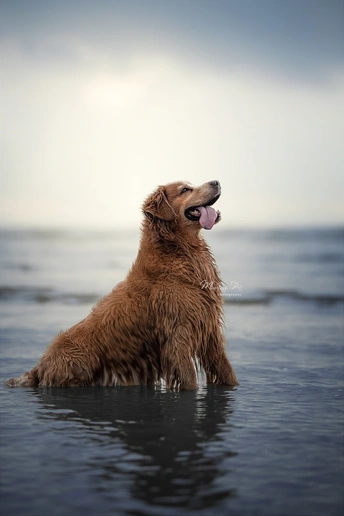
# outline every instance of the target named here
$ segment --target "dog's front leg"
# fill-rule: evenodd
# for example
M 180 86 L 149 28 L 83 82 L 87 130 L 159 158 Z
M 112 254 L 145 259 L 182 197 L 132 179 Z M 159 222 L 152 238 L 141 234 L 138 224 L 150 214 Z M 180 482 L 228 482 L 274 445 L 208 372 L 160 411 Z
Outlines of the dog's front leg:
M 207 379 L 207 383 L 214 383 L 227 385 L 231 386 L 240 385 L 236 377 L 234 370 L 227 357 L 224 345 L 224 338 L 222 334 L 213 335 L 210 339 L 202 356 L 200 356 L 200 361 L 201 365 L 205 371 Z
M 183 339 L 174 339 L 165 344 L 161 357 L 162 375 L 166 382 L 166 387 L 169 389 L 175 389 L 179 388 L 183 390 L 194 389 L 198 388 L 195 364 L 190 352 L 188 343 L 183 341 Z

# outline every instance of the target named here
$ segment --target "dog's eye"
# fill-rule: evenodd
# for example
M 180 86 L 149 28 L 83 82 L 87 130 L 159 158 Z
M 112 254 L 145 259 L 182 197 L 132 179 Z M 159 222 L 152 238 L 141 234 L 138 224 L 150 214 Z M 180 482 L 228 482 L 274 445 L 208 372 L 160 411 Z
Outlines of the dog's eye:
M 185 187 L 181 190 L 181 194 L 188 192 L 186 191 L 191 191 L 191 189 L 186 187 Z

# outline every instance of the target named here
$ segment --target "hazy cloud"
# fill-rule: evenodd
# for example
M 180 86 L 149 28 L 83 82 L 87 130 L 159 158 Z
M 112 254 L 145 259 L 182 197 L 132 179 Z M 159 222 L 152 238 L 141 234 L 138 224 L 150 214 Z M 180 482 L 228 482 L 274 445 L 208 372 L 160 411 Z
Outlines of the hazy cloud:
M 1 29 L 2 39 L 8 39 L 33 59 L 56 59 L 72 66 L 84 59 L 79 46 L 90 44 L 116 61 L 116 66 L 139 52 L 154 53 L 167 53 L 192 63 L 205 62 L 209 65 L 238 70 L 249 67 L 258 71 L 262 68 L 276 74 L 298 80 L 321 82 L 332 78 L 343 67 L 343 0 L 160 0 L 99 0 L 95 2 L 91 0 L 61 0 L 57 2 L 46 0 L 4 0 L 1 5 Z
M 278 225 L 339 223 L 343 216 L 343 165 L 344 73 L 342 59 L 342 1 L 308 0 L 149 1 L 7 0 L 0 3 L 1 99 L 1 219 L 3 224 L 56 225 L 137 225 L 141 216 L 139 207 L 146 195 L 158 184 L 184 178 L 198 184 L 211 179 L 219 179 L 224 187 L 221 203 L 224 225 Z

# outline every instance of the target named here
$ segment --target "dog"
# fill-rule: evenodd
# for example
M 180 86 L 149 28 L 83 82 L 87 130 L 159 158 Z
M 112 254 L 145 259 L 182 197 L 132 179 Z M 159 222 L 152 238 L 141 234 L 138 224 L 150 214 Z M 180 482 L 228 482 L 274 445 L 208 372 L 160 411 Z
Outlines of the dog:
M 187 182 L 175 182 L 157 188 L 144 202 L 142 209 L 144 215 L 140 245 L 136 260 L 124 281 L 120 283 L 94 307 L 87 317 L 69 329 L 57 335 L 35 367 L 18 378 L 12 378 L 5 383 L 9 386 L 40 387 L 143 385 L 155 385 L 165 381 L 166 389 L 197 389 L 198 372 L 203 369 L 208 383 L 222 384 L 232 386 L 238 385 L 237 378 L 225 352 L 225 341 L 223 331 L 223 300 L 219 272 L 211 251 L 200 233 L 201 228 L 209 230 L 221 220 L 221 214 L 212 207 L 221 195 L 220 183 L 214 180 L 197 187 Z

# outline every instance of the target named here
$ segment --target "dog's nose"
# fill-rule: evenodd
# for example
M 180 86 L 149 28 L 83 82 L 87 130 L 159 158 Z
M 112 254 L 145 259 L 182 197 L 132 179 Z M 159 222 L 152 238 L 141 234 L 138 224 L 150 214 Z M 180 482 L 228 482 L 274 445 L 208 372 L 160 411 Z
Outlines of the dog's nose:
M 212 186 L 220 188 L 220 182 L 216 180 L 212 180 L 214 181 L 210 181 L 209 184 Z

